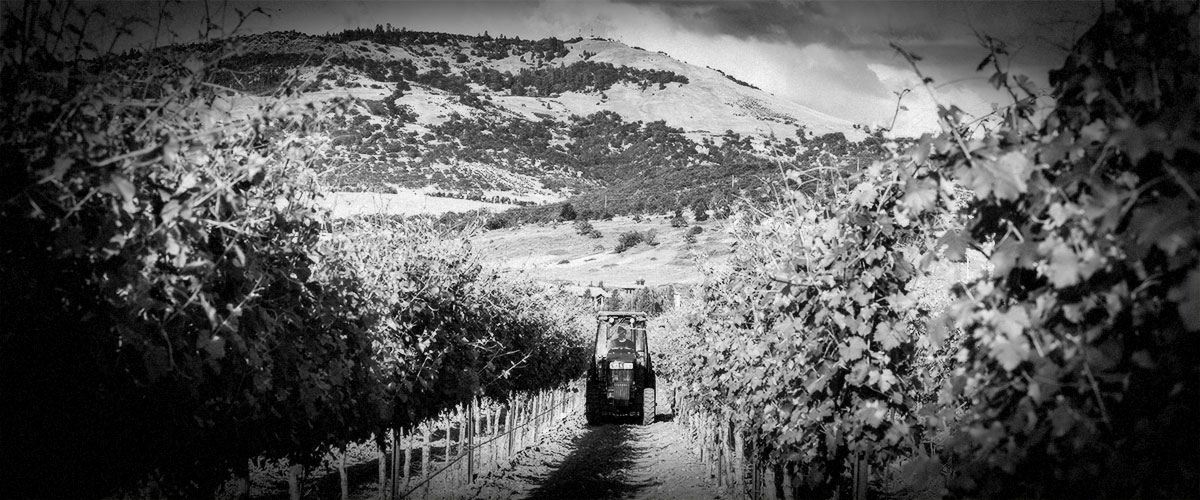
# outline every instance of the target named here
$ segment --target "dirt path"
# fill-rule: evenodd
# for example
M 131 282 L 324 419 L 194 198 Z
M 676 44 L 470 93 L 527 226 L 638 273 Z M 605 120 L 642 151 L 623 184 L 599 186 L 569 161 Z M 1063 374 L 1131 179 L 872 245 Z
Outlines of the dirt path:
M 590 427 L 584 424 L 580 416 L 567 421 L 538 445 L 515 458 L 512 466 L 487 477 L 473 494 L 474 498 L 548 500 L 571 499 L 700 500 L 721 498 L 709 481 L 703 467 L 689 449 L 688 435 L 683 427 L 669 421 L 660 421 L 648 426 L 616 423 Z

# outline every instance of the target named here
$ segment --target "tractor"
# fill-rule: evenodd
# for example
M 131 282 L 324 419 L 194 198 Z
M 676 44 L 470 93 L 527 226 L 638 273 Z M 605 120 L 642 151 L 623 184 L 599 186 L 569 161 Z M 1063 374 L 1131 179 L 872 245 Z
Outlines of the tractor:
M 587 378 L 585 415 L 589 425 L 595 425 L 607 420 L 618 418 L 635 418 L 644 425 L 652 423 L 656 415 L 655 400 L 655 376 L 649 352 L 646 331 L 647 314 L 643 312 L 611 311 L 599 311 L 597 315 L 597 330 L 594 347 Z

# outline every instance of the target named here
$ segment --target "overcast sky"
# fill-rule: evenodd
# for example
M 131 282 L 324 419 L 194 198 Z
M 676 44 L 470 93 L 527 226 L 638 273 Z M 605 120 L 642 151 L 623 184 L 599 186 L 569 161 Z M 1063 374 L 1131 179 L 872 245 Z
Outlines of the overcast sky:
M 255 15 L 239 30 L 243 34 L 288 29 L 315 34 L 387 23 L 412 30 L 517 36 L 524 38 L 598 36 L 668 54 L 689 63 L 717 68 L 770 92 L 859 123 L 888 125 L 896 105 L 895 92 L 911 87 L 897 128 L 913 131 L 934 126 L 932 96 L 917 87 L 918 80 L 905 61 L 888 46 L 892 41 L 923 57 L 921 69 L 934 78 L 939 101 L 956 104 L 969 111 L 986 112 L 992 103 L 1006 104 L 1005 99 L 986 84 L 990 73 L 974 71 L 986 53 L 980 46 L 975 33 L 987 34 L 1010 43 L 1012 72 L 1026 74 L 1046 86 L 1048 71 L 1061 63 L 1071 42 L 1085 30 L 1104 7 L 1100 2 L 856 1 L 828 2 L 767 1 L 741 2 L 713 1 L 544 1 L 479 0 L 471 2 L 443 1 L 372 1 L 208 2 L 208 12 L 225 31 L 234 28 L 235 9 L 261 8 L 267 15 Z M 206 4 L 186 2 L 167 6 L 174 14 L 173 27 L 184 40 L 197 38 Z M 157 2 L 106 2 L 105 6 L 115 15 L 147 15 L 157 11 Z

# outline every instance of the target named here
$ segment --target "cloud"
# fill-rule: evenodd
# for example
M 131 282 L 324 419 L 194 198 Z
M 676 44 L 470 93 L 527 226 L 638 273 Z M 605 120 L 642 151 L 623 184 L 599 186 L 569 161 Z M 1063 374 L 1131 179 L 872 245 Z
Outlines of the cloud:
M 659 10 L 689 29 L 705 33 L 730 36 L 739 39 L 773 42 L 786 42 L 799 45 L 818 43 L 838 45 L 847 41 L 846 36 L 827 14 L 824 4 L 812 2 L 789 2 L 781 1 L 743 2 L 696 1 L 659 3 L 635 2 L 636 4 Z
M 635 6 L 640 13 L 636 30 L 614 28 L 624 42 L 670 53 L 688 62 L 716 67 L 765 89 L 822 111 L 856 122 L 888 126 L 896 109 L 896 93 L 911 88 L 897 121 L 896 130 L 913 133 L 936 129 L 936 104 L 907 63 L 888 45 L 893 42 L 923 56 L 921 71 L 935 80 L 937 100 L 980 115 L 991 110 L 991 103 L 1006 104 L 1005 97 L 986 84 L 989 73 L 974 70 L 987 52 L 979 44 L 978 33 L 1008 41 L 1011 54 L 1007 71 L 1032 77 L 1039 85 L 1047 85 L 1047 72 L 1060 63 L 1068 46 L 1094 18 L 1098 4 L 1079 2 L 824 2 L 764 1 L 737 3 L 698 1 L 658 3 L 628 0 L 615 5 Z
M 974 32 L 991 34 L 1011 42 L 1012 73 L 1027 75 L 1044 87 L 1048 70 L 1058 65 L 1066 53 L 1061 49 L 1083 32 L 1099 5 L 1087 2 L 835 2 L 763 1 L 741 2 L 707 1 L 648 2 L 643 0 L 547 1 L 476 0 L 469 2 L 415 1 L 399 2 L 347 1 L 321 2 L 233 1 L 232 6 L 247 10 L 259 5 L 272 15 L 254 18 L 244 29 L 250 32 L 290 29 L 316 34 L 384 23 L 420 30 L 470 34 L 487 32 L 525 38 L 598 36 L 668 54 L 691 64 L 714 67 L 765 90 L 857 123 L 888 125 L 895 109 L 895 93 L 912 87 L 896 128 L 921 129 L 936 120 L 935 107 L 919 90 L 911 69 L 888 45 L 893 41 L 925 57 L 920 69 L 934 78 L 942 100 L 972 111 L 987 112 L 992 102 L 1007 102 L 985 83 L 988 75 L 974 70 L 985 54 Z M 176 24 L 193 33 L 204 4 L 183 2 Z M 113 10 L 150 11 L 157 3 L 115 2 Z

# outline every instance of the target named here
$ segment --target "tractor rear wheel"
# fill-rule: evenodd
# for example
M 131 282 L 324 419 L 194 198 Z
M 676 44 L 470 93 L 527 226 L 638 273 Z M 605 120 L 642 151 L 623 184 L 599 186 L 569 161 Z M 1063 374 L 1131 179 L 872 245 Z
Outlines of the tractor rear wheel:
M 650 425 L 654 420 L 656 416 L 656 411 L 655 390 L 652 388 L 645 388 L 643 392 L 642 425 Z

